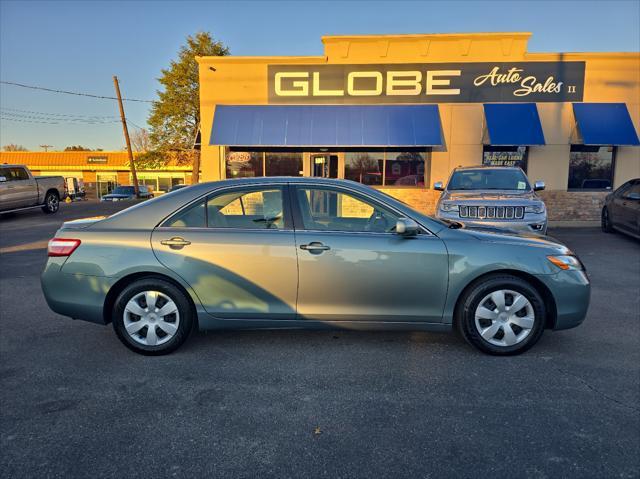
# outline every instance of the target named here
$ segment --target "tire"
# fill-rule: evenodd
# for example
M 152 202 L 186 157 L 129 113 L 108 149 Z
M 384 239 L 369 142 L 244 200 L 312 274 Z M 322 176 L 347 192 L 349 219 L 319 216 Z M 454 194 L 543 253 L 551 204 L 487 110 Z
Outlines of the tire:
M 458 329 L 467 342 L 485 353 L 495 355 L 516 355 L 524 352 L 533 346 L 540 338 L 544 330 L 546 319 L 546 310 L 544 301 L 539 292 L 528 282 L 518 277 L 506 274 L 486 277 L 471 285 L 460 299 L 455 318 Z M 511 310 L 516 299 L 521 307 L 516 310 Z M 501 296 L 503 305 L 499 305 Z M 494 294 L 497 301 L 493 301 Z M 511 329 L 510 334 L 506 328 Z
M 113 307 L 112 316 L 112 321 L 115 332 L 124 345 L 133 351 L 145 355 L 162 355 L 171 353 L 184 343 L 188 337 L 195 323 L 194 318 L 194 311 L 188 298 L 180 289 L 168 281 L 158 278 L 145 278 L 136 281 L 127 286 L 118 296 Z M 153 309 L 148 306 L 151 301 L 155 302 Z M 166 309 L 167 314 L 161 315 L 163 309 Z M 152 327 L 155 334 L 149 335 Z
M 611 224 L 611 221 L 609 213 L 607 208 L 606 206 L 602 208 L 601 221 L 601 228 L 603 232 L 608 233 L 612 233 L 615 231 L 614 230 Z
M 57 212 L 59 208 L 60 201 L 58 193 L 54 191 L 49 191 L 46 195 L 42 209 L 45 214 L 52 214 Z

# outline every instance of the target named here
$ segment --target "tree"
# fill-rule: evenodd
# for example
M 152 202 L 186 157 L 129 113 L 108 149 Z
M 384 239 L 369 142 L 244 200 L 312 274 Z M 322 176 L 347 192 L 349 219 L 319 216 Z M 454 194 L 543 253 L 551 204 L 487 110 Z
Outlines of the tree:
M 161 70 L 161 75 L 158 80 L 163 88 L 157 91 L 158 99 L 153 104 L 148 122 L 150 126 L 150 142 L 153 149 L 161 151 L 179 151 L 192 150 L 200 123 L 199 92 L 199 72 L 195 56 L 224 56 L 229 54 L 228 48 L 222 43 L 214 40 L 209 32 L 199 32 L 192 36 L 188 36 L 185 44 L 179 50 L 177 59 L 171 61 L 169 68 Z M 193 173 L 192 182 L 197 184 L 199 177 L 199 155 L 194 155 Z
M 136 129 L 131 132 L 130 137 L 131 142 L 134 150 L 139 153 L 146 152 L 151 150 L 149 134 L 148 130 L 144 129 Z
M 89 148 L 87 148 L 80 145 L 71 145 L 73 146 L 68 146 L 63 150 L 66 151 L 93 151 Z
M 29 151 L 24 146 L 16 144 L 8 144 L 4 146 L 3 145 L 3 150 L 7 152 L 12 152 Z

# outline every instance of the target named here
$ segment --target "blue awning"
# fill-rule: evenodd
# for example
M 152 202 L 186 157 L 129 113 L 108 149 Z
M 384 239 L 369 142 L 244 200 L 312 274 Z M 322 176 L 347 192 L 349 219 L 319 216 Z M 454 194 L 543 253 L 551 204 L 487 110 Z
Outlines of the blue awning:
M 574 114 L 584 145 L 640 145 L 639 140 L 627 108 L 626 104 L 622 103 L 573 103 Z
M 243 146 L 320 147 L 360 147 L 364 146 L 395 147 L 438 146 L 442 145 L 441 125 L 438 107 L 434 105 L 315 105 L 311 106 L 293 105 L 217 105 L 215 112 L 210 141 L 211 145 Z
M 514 145 L 518 146 L 535 145 L 545 145 L 545 140 L 537 108 L 535 103 L 501 104 L 495 104 L 484 104 L 484 111 L 489 137 L 489 144 L 494 145 Z

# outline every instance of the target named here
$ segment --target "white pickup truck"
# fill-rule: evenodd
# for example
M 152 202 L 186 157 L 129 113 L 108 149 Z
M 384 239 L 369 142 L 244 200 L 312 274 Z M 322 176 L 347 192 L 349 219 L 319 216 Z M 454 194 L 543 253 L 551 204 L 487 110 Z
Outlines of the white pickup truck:
M 42 176 L 34 177 L 27 167 L 23 165 L 16 165 L 0 164 L 0 214 L 20 210 L 40 207 L 46 214 L 58 212 L 60 201 L 66 197 L 65 182 L 63 176 Z

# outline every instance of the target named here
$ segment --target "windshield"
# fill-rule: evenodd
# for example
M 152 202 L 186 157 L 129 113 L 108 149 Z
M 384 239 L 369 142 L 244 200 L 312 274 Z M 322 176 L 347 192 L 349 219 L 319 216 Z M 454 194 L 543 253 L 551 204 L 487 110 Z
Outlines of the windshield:
M 521 169 L 469 169 L 467 170 L 459 170 L 453 173 L 447 188 L 449 190 L 518 190 L 522 191 L 531 189 L 526 177 Z
M 131 195 L 132 195 L 136 192 L 134 192 L 134 187 L 132 186 L 119 186 L 121 187 L 116 187 L 112 192 L 112 194 Z

